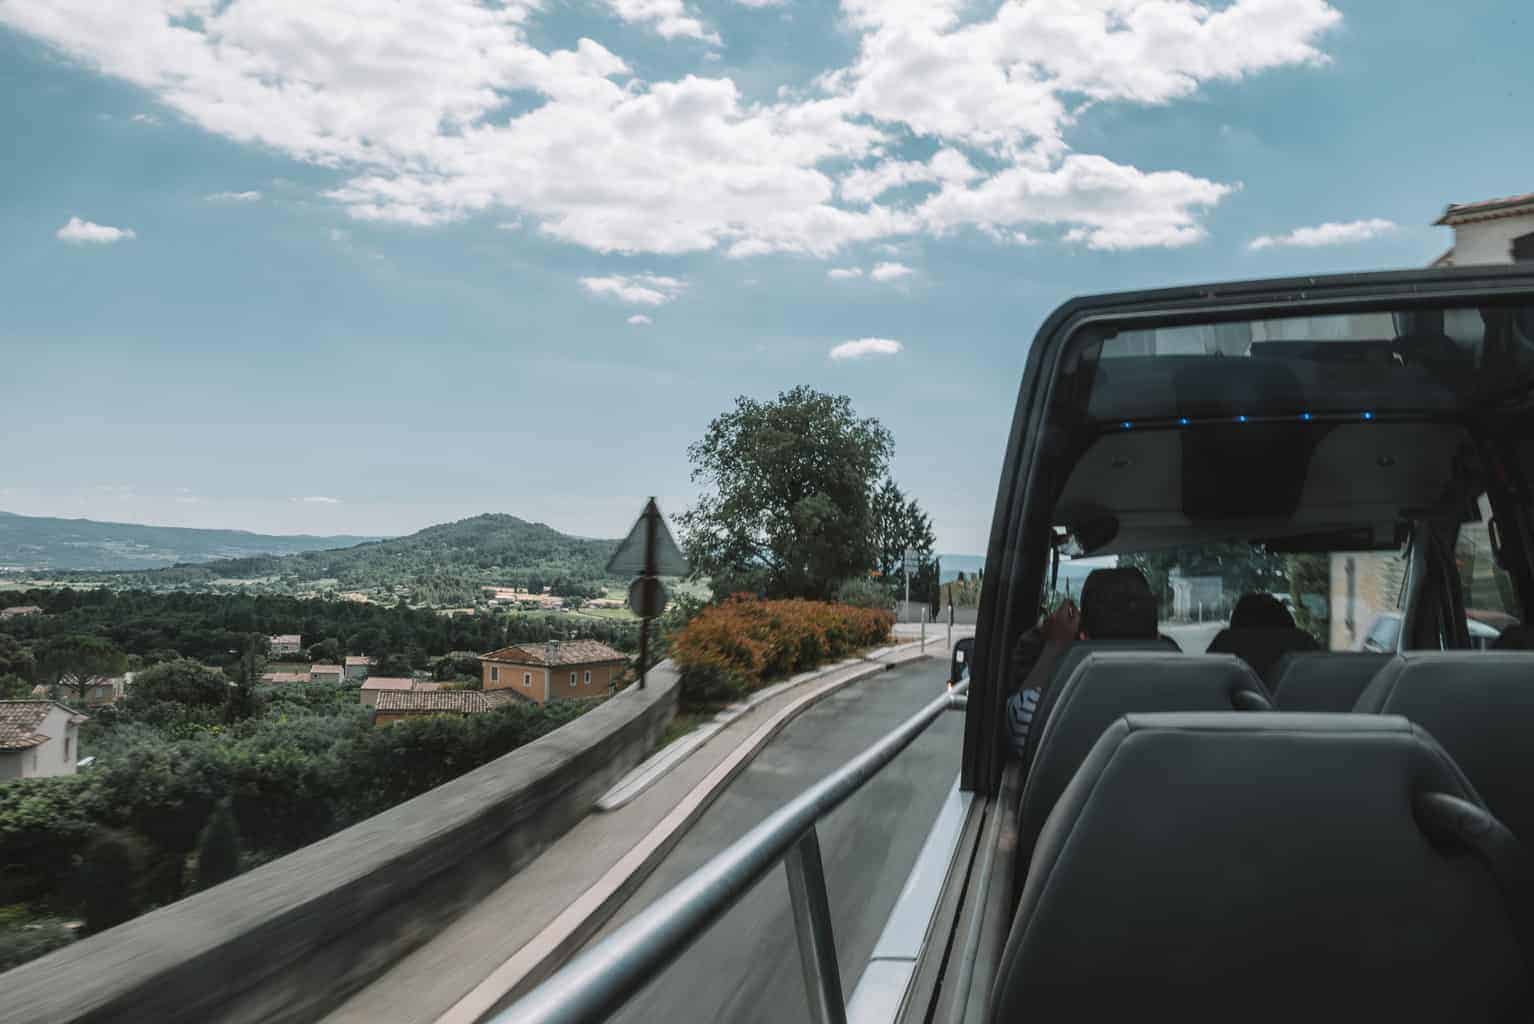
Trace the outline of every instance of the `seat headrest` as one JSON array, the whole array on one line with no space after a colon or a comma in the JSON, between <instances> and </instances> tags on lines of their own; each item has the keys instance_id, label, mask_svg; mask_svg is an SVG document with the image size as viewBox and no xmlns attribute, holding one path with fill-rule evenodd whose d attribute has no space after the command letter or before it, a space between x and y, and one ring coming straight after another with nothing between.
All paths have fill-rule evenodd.
<instances>
[{"instance_id":1,"label":"seat headrest","mask_svg":"<svg viewBox=\"0 0 1534 1024\"><path fill-rule=\"evenodd\" d=\"M1247 593L1239 599L1232 613L1229 624L1230 629L1286 629L1295 627L1294 619L1282 603L1270 594L1260 593Z\"/></svg>"},{"instance_id":2,"label":"seat headrest","mask_svg":"<svg viewBox=\"0 0 1534 1024\"><path fill-rule=\"evenodd\" d=\"M1398 716L1219 714L1129 714L1109 724L1060 798L1041 834L994 984L989 1020L1105 1020L1127 1011L1141 1017L1212 1021L1247 1015L1261 1021L1307 1019L1323 1004L1326 1018L1527 1020L1529 976L1503 893L1483 861L1429 841L1416 814L1423 798L1443 793L1485 812L1461 772L1427 733Z\"/></svg>"},{"instance_id":3,"label":"seat headrest","mask_svg":"<svg viewBox=\"0 0 1534 1024\"><path fill-rule=\"evenodd\" d=\"M1239 656L1250 665L1257 674L1267 680L1272 680L1270 672L1280 656L1289 651L1315 651L1319 645L1309 632L1292 627L1238 628L1232 627L1220 631L1209 644L1207 653L1227 653Z\"/></svg>"},{"instance_id":4,"label":"seat headrest","mask_svg":"<svg viewBox=\"0 0 1534 1024\"><path fill-rule=\"evenodd\" d=\"M1081 623L1087 637L1095 640L1110 639L1151 639L1156 637L1158 624L1157 603L1144 576L1137 568L1094 569L1083 583L1081 591Z\"/></svg>"},{"instance_id":5,"label":"seat headrest","mask_svg":"<svg viewBox=\"0 0 1534 1024\"><path fill-rule=\"evenodd\" d=\"M1287 651L1277 661L1266 678L1278 708L1285 711L1350 712L1373 677L1393 656L1381 653L1312 651Z\"/></svg>"},{"instance_id":6,"label":"seat headrest","mask_svg":"<svg viewBox=\"0 0 1534 1024\"><path fill-rule=\"evenodd\" d=\"M1424 728L1454 756L1491 808L1523 842L1534 848L1534 651L1454 651L1450 652L1410 652L1393 657L1373 678L1355 705L1356 712L1403 715Z\"/></svg>"},{"instance_id":7,"label":"seat headrest","mask_svg":"<svg viewBox=\"0 0 1534 1024\"><path fill-rule=\"evenodd\" d=\"M1035 715L1019 822L1018 862L1025 865L1049 811L1104 729L1122 715L1138 712L1267 710L1272 706L1263 684L1246 664L1232 655L1187 655L1158 651L1114 652L1099 650L1087 653L1069 677L1046 693Z\"/></svg>"}]
</instances>

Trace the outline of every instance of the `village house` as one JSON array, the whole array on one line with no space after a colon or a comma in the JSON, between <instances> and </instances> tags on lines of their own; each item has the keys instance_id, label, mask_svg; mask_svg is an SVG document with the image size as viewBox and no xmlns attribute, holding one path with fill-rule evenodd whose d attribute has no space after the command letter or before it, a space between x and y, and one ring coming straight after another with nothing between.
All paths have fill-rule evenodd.
<instances>
[{"instance_id":1,"label":"village house","mask_svg":"<svg viewBox=\"0 0 1534 1024\"><path fill-rule=\"evenodd\" d=\"M1449 205L1435 225L1451 227L1454 233L1453 245L1432 265L1437 266L1459 266L1534 261L1534 192L1511 197Z\"/></svg>"},{"instance_id":2,"label":"village house","mask_svg":"<svg viewBox=\"0 0 1534 1024\"><path fill-rule=\"evenodd\" d=\"M129 672L122 675L97 679L84 688L80 704L90 708L98 707L117 703L125 697L128 686L132 683L135 673Z\"/></svg>"},{"instance_id":3,"label":"village house","mask_svg":"<svg viewBox=\"0 0 1534 1024\"><path fill-rule=\"evenodd\" d=\"M346 680L361 680L366 678L374 665L374 661L367 654L357 656L346 656L344 660L344 672Z\"/></svg>"},{"instance_id":4,"label":"village house","mask_svg":"<svg viewBox=\"0 0 1534 1024\"><path fill-rule=\"evenodd\" d=\"M266 685L283 685L307 683L311 681L311 672L266 672L261 677L261 684Z\"/></svg>"},{"instance_id":5,"label":"village house","mask_svg":"<svg viewBox=\"0 0 1534 1024\"><path fill-rule=\"evenodd\" d=\"M375 707L379 695L384 692L403 693L414 692L423 693L440 691L440 683L401 677L370 677L362 683L360 694L361 705Z\"/></svg>"},{"instance_id":6,"label":"village house","mask_svg":"<svg viewBox=\"0 0 1534 1024\"><path fill-rule=\"evenodd\" d=\"M343 669L340 664L316 663L311 666L309 674L309 681L318 683L323 682L340 683L343 676Z\"/></svg>"},{"instance_id":7,"label":"village house","mask_svg":"<svg viewBox=\"0 0 1534 1024\"><path fill-rule=\"evenodd\" d=\"M486 693L472 690L385 690L377 693L373 720L375 725L382 725L408 718L448 714L465 716L484 712L525 699L510 691L503 691Z\"/></svg>"},{"instance_id":8,"label":"village house","mask_svg":"<svg viewBox=\"0 0 1534 1024\"><path fill-rule=\"evenodd\" d=\"M27 605L23 606L16 606L0 610L0 620L4 620L33 615L41 614L43 610L40 606L32 605Z\"/></svg>"},{"instance_id":9,"label":"village house","mask_svg":"<svg viewBox=\"0 0 1534 1024\"><path fill-rule=\"evenodd\" d=\"M88 717L60 703L49 700L0 700L0 780L76 774L78 759L78 728Z\"/></svg>"},{"instance_id":10,"label":"village house","mask_svg":"<svg viewBox=\"0 0 1534 1024\"><path fill-rule=\"evenodd\" d=\"M628 664L627 656L593 639L512 645L481 656L483 690L488 693L498 690L511 690L520 696L542 703L557 699L581 699L602 696L615 684Z\"/></svg>"},{"instance_id":11,"label":"village house","mask_svg":"<svg viewBox=\"0 0 1534 1024\"><path fill-rule=\"evenodd\" d=\"M273 655L288 654L295 654L299 652L302 646L302 635L284 634L282 635L273 635L268 637L268 652Z\"/></svg>"}]
</instances>

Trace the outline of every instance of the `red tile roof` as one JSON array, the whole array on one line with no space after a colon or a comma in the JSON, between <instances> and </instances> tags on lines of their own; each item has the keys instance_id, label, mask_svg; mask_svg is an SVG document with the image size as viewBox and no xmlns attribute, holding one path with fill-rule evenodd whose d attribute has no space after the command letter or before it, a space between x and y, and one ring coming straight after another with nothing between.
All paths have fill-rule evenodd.
<instances>
[{"instance_id":1,"label":"red tile roof","mask_svg":"<svg viewBox=\"0 0 1534 1024\"><path fill-rule=\"evenodd\" d=\"M360 656L346 656L344 660L346 666L370 666L374 664L373 659L365 655Z\"/></svg>"},{"instance_id":2,"label":"red tile roof","mask_svg":"<svg viewBox=\"0 0 1534 1024\"><path fill-rule=\"evenodd\" d=\"M386 690L378 694L375 710L381 712L455 713L470 714L488 711L508 704L529 702L529 698L504 690L485 692L470 690L417 690L410 691Z\"/></svg>"},{"instance_id":3,"label":"red tile roof","mask_svg":"<svg viewBox=\"0 0 1534 1024\"><path fill-rule=\"evenodd\" d=\"M414 680L409 678L395 677L370 677L363 682L361 689L366 690L389 691L411 691L414 687Z\"/></svg>"},{"instance_id":4,"label":"red tile roof","mask_svg":"<svg viewBox=\"0 0 1534 1024\"><path fill-rule=\"evenodd\" d=\"M340 674L343 668L338 664L324 663L316 663L311 666L311 674L321 673Z\"/></svg>"},{"instance_id":5,"label":"red tile roof","mask_svg":"<svg viewBox=\"0 0 1534 1024\"><path fill-rule=\"evenodd\" d=\"M306 683L311 680L310 673L304 672L269 672L262 675L261 682L268 685L279 685L297 683Z\"/></svg>"},{"instance_id":6,"label":"red tile roof","mask_svg":"<svg viewBox=\"0 0 1534 1024\"><path fill-rule=\"evenodd\" d=\"M0 700L0 750L14 751L30 749L49 741L49 736L36 732L55 706L70 713L70 723L77 724L86 721L87 717L64 705L48 700Z\"/></svg>"},{"instance_id":7,"label":"red tile roof","mask_svg":"<svg viewBox=\"0 0 1534 1024\"><path fill-rule=\"evenodd\" d=\"M1505 216L1520 212L1534 212L1534 192L1519 195L1462 204L1450 204L1441 218L1434 223L1438 225L1450 225L1468 220L1487 219L1492 215ZM1526 211L1517 208L1528 206L1530 210Z\"/></svg>"},{"instance_id":8,"label":"red tile roof","mask_svg":"<svg viewBox=\"0 0 1534 1024\"><path fill-rule=\"evenodd\" d=\"M580 665L627 660L627 656L604 644L593 640L557 641L553 646L553 659L548 658L549 644L527 643L508 646L481 656L481 660L544 666L555 665Z\"/></svg>"}]
</instances>

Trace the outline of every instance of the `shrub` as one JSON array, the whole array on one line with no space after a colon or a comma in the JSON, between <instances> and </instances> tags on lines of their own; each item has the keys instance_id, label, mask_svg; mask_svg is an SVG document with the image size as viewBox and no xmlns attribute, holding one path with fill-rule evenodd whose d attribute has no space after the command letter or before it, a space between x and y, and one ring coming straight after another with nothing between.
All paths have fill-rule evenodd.
<instances>
[{"instance_id":1,"label":"shrub","mask_svg":"<svg viewBox=\"0 0 1534 1024\"><path fill-rule=\"evenodd\" d=\"M33 915L23 906L0 907L0 973L68 944L74 940L74 932L59 918Z\"/></svg>"},{"instance_id":2,"label":"shrub","mask_svg":"<svg viewBox=\"0 0 1534 1024\"><path fill-rule=\"evenodd\" d=\"M239 874L241 852L239 832L228 801L224 800L216 805L199 839L197 854L197 885L199 889L208 889Z\"/></svg>"},{"instance_id":3,"label":"shrub","mask_svg":"<svg viewBox=\"0 0 1534 1024\"><path fill-rule=\"evenodd\" d=\"M889 610L894 606L895 600L894 594L888 586L867 578L854 578L843 582L837 590L837 600L841 603L867 609Z\"/></svg>"},{"instance_id":4,"label":"shrub","mask_svg":"<svg viewBox=\"0 0 1534 1024\"><path fill-rule=\"evenodd\" d=\"M102 830L87 847L80 875L80 886L87 932L94 934L131 919L139 910L139 884L148 858L142 843L134 834L118 830Z\"/></svg>"},{"instance_id":5,"label":"shrub","mask_svg":"<svg viewBox=\"0 0 1534 1024\"><path fill-rule=\"evenodd\" d=\"M682 700L691 702L693 695L716 694L718 698L702 702L732 699L772 678L803 671L861 648L885 641L894 622L892 612L824 602L797 600L762 601L738 594L719 605L704 610L676 636L670 652L682 675Z\"/></svg>"},{"instance_id":6,"label":"shrub","mask_svg":"<svg viewBox=\"0 0 1534 1024\"><path fill-rule=\"evenodd\" d=\"M90 805L89 779L85 775L19 780L0 785L0 903L45 901L67 890L75 872L77 859L90 837L93 827Z\"/></svg>"}]
</instances>

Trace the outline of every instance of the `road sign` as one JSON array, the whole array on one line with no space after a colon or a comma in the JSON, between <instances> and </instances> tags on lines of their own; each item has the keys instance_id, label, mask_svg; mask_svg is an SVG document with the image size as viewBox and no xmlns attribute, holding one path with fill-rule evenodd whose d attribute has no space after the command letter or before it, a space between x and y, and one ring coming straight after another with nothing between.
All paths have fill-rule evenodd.
<instances>
[{"instance_id":1,"label":"road sign","mask_svg":"<svg viewBox=\"0 0 1534 1024\"><path fill-rule=\"evenodd\" d=\"M651 576L642 576L633 580L628 593L628 607L639 617L646 620L657 617L663 613L667 599L666 591L658 578Z\"/></svg>"},{"instance_id":2,"label":"road sign","mask_svg":"<svg viewBox=\"0 0 1534 1024\"><path fill-rule=\"evenodd\" d=\"M688 572L688 562L671 535L652 497L627 536L611 557L606 567L607 575L638 575L647 574L673 576L685 576ZM654 525L653 562L647 563L646 552L648 526L651 521Z\"/></svg>"},{"instance_id":3,"label":"road sign","mask_svg":"<svg viewBox=\"0 0 1534 1024\"><path fill-rule=\"evenodd\" d=\"M906 548L904 552L904 565L908 567L917 561L917 553L915 549L910 548Z\"/></svg>"}]
</instances>

